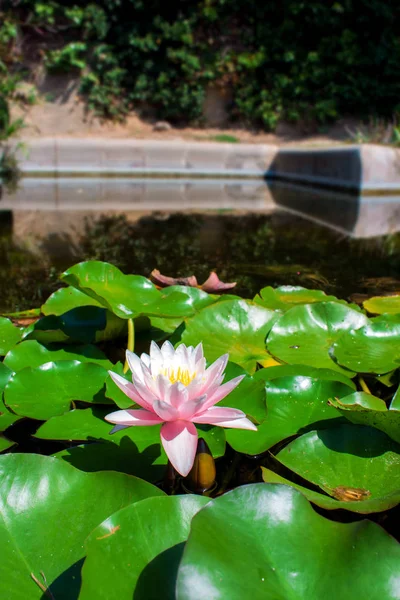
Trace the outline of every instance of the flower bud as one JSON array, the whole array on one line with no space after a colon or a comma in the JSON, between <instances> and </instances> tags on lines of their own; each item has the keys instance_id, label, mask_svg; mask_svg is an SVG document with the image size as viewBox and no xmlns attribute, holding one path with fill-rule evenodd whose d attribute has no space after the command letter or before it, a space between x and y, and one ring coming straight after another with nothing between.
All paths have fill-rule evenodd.
<instances>
[{"instance_id":1,"label":"flower bud","mask_svg":"<svg viewBox=\"0 0 400 600\"><path fill-rule=\"evenodd\" d=\"M209 495L216 487L216 471L215 462L207 444L203 438L199 438L198 442L196 454L192 469L182 483L183 488L188 492L203 495Z\"/></svg>"}]
</instances>

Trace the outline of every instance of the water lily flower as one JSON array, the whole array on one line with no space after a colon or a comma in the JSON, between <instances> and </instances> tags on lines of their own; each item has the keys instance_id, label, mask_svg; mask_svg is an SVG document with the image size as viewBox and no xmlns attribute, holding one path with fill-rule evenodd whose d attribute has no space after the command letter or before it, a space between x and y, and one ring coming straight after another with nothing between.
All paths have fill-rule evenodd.
<instances>
[{"instance_id":1,"label":"water lily flower","mask_svg":"<svg viewBox=\"0 0 400 600\"><path fill-rule=\"evenodd\" d=\"M135 354L127 350L126 354L128 363L132 373L132 383L110 370L110 375L118 387L135 403L142 407L113 412L106 416L106 420L116 425L112 432L131 426L145 426L161 424L161 442L170 461L174 467L182 476L187 476L193 465L197 448L198 434L194 423L241 429L256 430L255 426L241 410L214 406L239 385L244 376L239 376L223 384L225 366L228 360L228 354L223 355L207 368L201 343L196 347L187 347L182 343L175 349L167 340L160 349L155 342L151 342L150 355L144 354L139 357Z\"/></svg>"},{"instance_id":2,"label":"water lily flower","mask_svg":"<svg viewBox=\"0 0 400 600\"><path fill-rule=\"evenodd\" d=\"M199 288L208 293L219 293L231 289L236 286L236 282L226 283L221 281L215 272L211 272L208 278L203 284L199 285L197 279L194 275L187 277L175 278L162 275L159 270L155 269L150 274L151 281L161 288L169 286L179 285Z\"/></svg>"}]
</instances>

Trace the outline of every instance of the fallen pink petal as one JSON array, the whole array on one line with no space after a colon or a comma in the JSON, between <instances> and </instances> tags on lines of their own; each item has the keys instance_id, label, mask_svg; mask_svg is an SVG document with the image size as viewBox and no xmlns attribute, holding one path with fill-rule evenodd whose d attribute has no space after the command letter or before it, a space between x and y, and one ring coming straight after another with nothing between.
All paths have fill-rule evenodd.
<instances>
[{"instance_id":1,"label":"fallen pink petal","mask_svg":"<svg viewBox=\"0 0 400 600\"><path fill-rule=\"evenodd\" d=\"M236 286L236 282L225 283L219 279L217 273L211 272L208 278L203 284L199 285L196 277L193 275L186 277L175 278L167 276L161 274L159 270L155 269L151 272L150 277L151 281L160 288L177 285L192 287L196 287L208 293L220 293L231 289Z\"/></svg>"},{"instance_id":2,"label":"fallen pink petal","mask_svg":"<svg viewBox=\"0 0 400 600\"><path fill-rule=\"evenodd\" d=\"M127 350L127 358L132 374L132 383L110 370L110 375L118 387L141 408L114 411L105 417L107 421L114 424L120 429L131 426L144 426L162 424L161 433L161 443L172 465L181 476L186 476L192 468L196 452L198 436L194 423L212 425L222 427L244 429L256 431L256 426L248 419L243 411L233 408L215 406L239 385L244 376L239 376L223 384L224 374L229 355L223 355L207 368L201 343L195 347L180 344L176 349L167 340L160 349L155 342L151 342L150 355L144 354L139 357Z\"/></svg>"}]
</instances>

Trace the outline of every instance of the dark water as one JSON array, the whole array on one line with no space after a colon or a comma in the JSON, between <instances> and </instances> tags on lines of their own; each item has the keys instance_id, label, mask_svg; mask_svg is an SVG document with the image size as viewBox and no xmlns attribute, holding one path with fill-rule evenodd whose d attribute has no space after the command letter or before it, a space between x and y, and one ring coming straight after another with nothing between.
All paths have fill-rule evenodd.
<instances>
[{"instance_id":1,"label":"dark water","mask_svg":"<svg viewBox=\"0 0 400 600\"><path fill-rule=\"evenodd\" d=\"M237 293L251 298L262 286L296 285L323 290L346 299L361 300L363 295L373 295L400 290L400 233L366 239L353 239L344 234L277 208L269 214L151 214L131 223L124 215L102 217L96 222L88 221L85 228L72 238L55 234L42 240L40 257L23 239L13 240L13 214L6 211L0 213L0 312L21 310L40 306L52 291L59 287L58 276L63 269L76 262L93 259L111 262L126 272L147 275L156 267L164 274L174 276L196 275L199 282L205 280L211 270L216 270L223 281L238 281ZM46 212L40 212L37 218L46 219Z\"/></svg>"}]
</instances>

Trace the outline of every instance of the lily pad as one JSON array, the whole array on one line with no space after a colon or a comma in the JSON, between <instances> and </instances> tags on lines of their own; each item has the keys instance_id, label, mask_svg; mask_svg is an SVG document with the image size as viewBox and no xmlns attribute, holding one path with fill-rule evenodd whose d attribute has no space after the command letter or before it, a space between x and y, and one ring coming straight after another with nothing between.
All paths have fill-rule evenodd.
<instances>
[{"instance_id":1,"label":"lily pad","mask_svg":"<svg viewBox=\"0 0 400 600\"><path fill-rule=\"evenodd\" d=\"M11 369L3 362L1 363L0 364L0 397L13 373Z\"/></svg>"},{"instance_id":2,"label":"lily pad","mask_svg":"<svg viewBox=\"0 0 400 600\"><path fill-rule=\"evenodd\" d=\"M306 600L333 597L348 600L352 598L367 598L371 600L394 600L398 598L398 589L394 583L398 581L400 556L400 545L379 526L367 520L354 523L342 523L329 520L316 513L302 494L286 486L269 484L253 484L236 489L209 503L193 519L189 536L178 572L177 600L219 599L240 600L247 598L258 600Z\"/></svg>"},{"instance_id":3,"label":"lily pad","mask_svg":"<svg viewBox=\"0 0 400 600\"><path fill-rule=\"evenodd\" d=\"M136 501L152 496L160 496L162 492L150 484L130 476L112 472L95 473L91 474L84 473L57 459L38 455L11 454L0 457L0 542L2 549L2 560L0 564L0 597L39 600L43 599L43 591L37 582L48 588L57 600L70 600L78 596L80 584L80 566L84 555L83 542L90 532L115 511Z\"/></svg>"},{"instance_id":4,"label":"lily pad","mask_svg":"<svg viewBox=\"0 0 400 600\"><path fill-rule=\"evenodd\" d=\"M400 313L400 295L392 295L388 296L380 296L372 297L362 303L364 307L370 313L379 315L384 313L391 314L396 314Z\"/></svg>"},{"instance_id":5,"label":"lily pad","mask_svg":"<svg viewBox=\"0 0 400 600\"><path fill-rule=\"evenodd\" d=\"M77 360L81 362L92 362L100 365L106 369L112 369L114 365L105 356L95 345L88 345L76 346L70 345L60 348L57 346L46 346L41 344L35 340L28 340L20 343L5 356L3 364L13 371L16 372L27 367L37 367L48 362L64 360Z\"/></svg>"},{"instance_id":6,"label":"lily pad","mask_svg":"<svg viewBox=\"0 0 400 600\"><path fill-rule=\"evenodd\" d=\"M348 396L354 389L354 385L351 380L334 371L325 369L318 369L302 366L283 366L274 368L258 370L253 377L254 381L262 383L266 393L267 403L267 417L257 428L257 432L241 430L226 430L227 442L237 451L255 455L264 452L279 442L294 435L300 434L317 427L332 427L338 424L341 420L336 410L327 404L330 398Z\"/></svg>"},{"instance_id":7,"label":"lily pad","mask_svg":"<svg viewBox=\"0 0 400 600\"><path fill-rule=\"evenodd\" d=\"M192 306L192 315L203 308L216 302L219 298L219 296L209 294L198 288L186 286L174 285L163 289L162 293L166 298L176 293L184 294L188 296L188 305ZM172 318L151 317L150 321L152 326L168 333L173 333L177 327L181 324L184 319L184 316L180 317Z\"/></svg>"},{"instance_id":8,"label":"lily pad","mask_svg":"<svg viewBox=\"0 0 400 600\"><path fill-rule=\"evenodd\" d=\"M175 589L178 567L189 532L191 520L198 511L210 501L206 497L188 495L157 498L151 498L134 504L115 513L92 532L85 544L87 555L82 572L82 587L79 600L109 600L113 598L120 600L148 600L161 597L165 600L175 600ZM160 581L162 581L162 595L160 591Z\"/></svg>"},{"instance_id":9,"label":"lily pad","mask_svg":"<svg viewBox=\"0 0 400 600\"><path fill-rule=\"evenodd\" d=\"M302 305L293 307L278 319L272 328L267 340L267 348L272 355L289 364L302 364L315 367L333 369L349 375L348 371L338 365L331 359L330 350L332 344L342 336L348 329L361 327L369 321L365 315L337 302L321 302L319 303Z\"/></svg>"},{"instance_id":10,"label":"lily pad","mask_svg":"<svg viewBox=\"0 0 400 600\"><path fill-rule=\"evenodd\" d=\"M334 296L328 295L321 290L309 289L299 286L281 286L277 288L266 286L258 293L260 294L255 296L254 301L258 304L270 309L283 311L285 312L295 305L301 304L308 304L320 302L328 302L332 301L347 305L346 300L340 300ZM356 304L351 307L357 309Z\"/></svg>"},{"instance_id":11,"label":"lily pad","mask_svg":"<svg viewBox=\"0 0 400 600\"><path fill-rule=\"evenodd\" d=\"M380 399L364 392L357 392L339 399L337 398L330 400L331 405L339 410L342 415L352 423L374 427L386 433L387 435L400 444L400 410L388 410L385 403Z\"/></svg>"},{"instance_id":12,"label":"lily pad","mask_svg":"<svg viewBox=\"0 0 400 600\"><path fill-rule=\"evenodd\" d=\"M16 445L16 442L8 439L4 436L0 434L0 453L4 452L10 448Z\"/></svg>"},{"instance_id":13,"label":"lily pad","mask_svg":"<svg viewBox=\"0 0 400 600\"><path fill-rule=\"evenodd\" d=\"M102 307L92 306L85 306L74 308L60 316L50 315L44 317L34 323L25 329L23 336L25 340L36 340L44 344L48 344L60 342L75 342L88 343L104 341L115 339L127 335L127 327L126 320L121 319L111 312Z\"/></svg>"},{"instance_id":14,"label":"lily pad","mask_svg":"<svg viewBox=\"0 0 400 600\"><path fill-rule=\"evenodd\" d=\"M205 355L209 361L213 361L225 353L229 353L230 360L238 364L251 374L255 371L257 363L267 360L269 356L265 346L265 339L277 317L277 314L250 301L242 300L228 300L223 302L219 302L203 309L196 315L186 320L186 328L182 335L182 341L187 345L196 345L202 341Z\"/></svg>"},{"instance_id":15,"label":"lily pad","mask_svg":"<svg viewBox=\"0 0 400 600\"><path fill-rule=\"evenodd\" d=\"M360 372L377 373L377 374L386 373L400 367L400 315L383 315L369 320L364 326L351 328L333 345L334 358L344 367Z\"/></svg>"},{"instance_id":16,"label":"lily pad","mask_svg":"<svg viewBox=\"0 0 400 600\"><path fill-rule=\"evenodd\" d=\"M12 322L8 319L0 316L0 356L4 356L12 348L22 339L22 332L18 327L14 326Z\"/></svg>"},{"instance_id":17,"label":"lily pad","mask_svg":"<svg viewBox=\"0 0 400 600\"><path fill-rule=\"evenodd\" d=\"M295 483L279 475L273 471L261 466L263 480L267 483L275 483L287 485L301 492L310 502L327 510L334 510L341 509L360 514L368 514L381 511L382 501L380 498L364 498L361 500L357 500L357 493L361 495L361 490L347 490L347 499L340 500L324 494L322 490L319 492ZM400 490L389 493L387 497L388 505L394 506L400 503ZM346 489L343 489L338 497L346 498Z\"/></svg>"},{"instance_id":18,"label":"lily pad","mask_svg":"<svg viewBox=\"0 0 400 600\"><path fill-rule=\"evenodd\" d=\"M75 308L86 306L91 306L102 307L103 305L92 297L71 286L67 286L69 287L61 288L50 295L50 296L42 306L40 311L45 315L54 315L59 316Z\"/></svg>"},{"instance_id":19,"label":"lily pad","mask_svg":"<svg viewBox=\"0 0 400 600\"><path fill-rule=\"evenodd\" d=\"M383 511L397 504L400 490L400 447L383 432L371 427L347 424L334 428L308 432L295 440L278 453L276 458L285 466L305 479L320 487L325 493L337 499L350 498L362 500L375 500L375 510Z\"/></svg>"},{"instance_id":20,"label":"lily pad","mask_svg":"<svg viewBox=\"0 0 400 600\"><path fill-rule=\"evenodd\" d=\"M108 263L97 261L88 261L77 264L66 271L62 276L63 281L91 297L122 319L134 318L141 315L165 317L179 317L191 314L193 311L189 296L180 292L164 296L147 278L137 275L125 275L116 267Z\"/></svg>"},{"instance_id":21,"label":"lily pad","mask_svg":"<svg viewBox=\"0 0 400 600\"><path fill-rule=\"evenodd\" d=\"M4 400L6 405L19 415L41 420L62 414L70 409L72 401L81 401L100 404L108 404L112 402L104 396L104 383L108 373L102 366L91 363L82 363L78 361L59 361L46 363L38 367L31 368L27 367L16 373L11 377L4 391Z\"/></svg>"}]
</instances>

